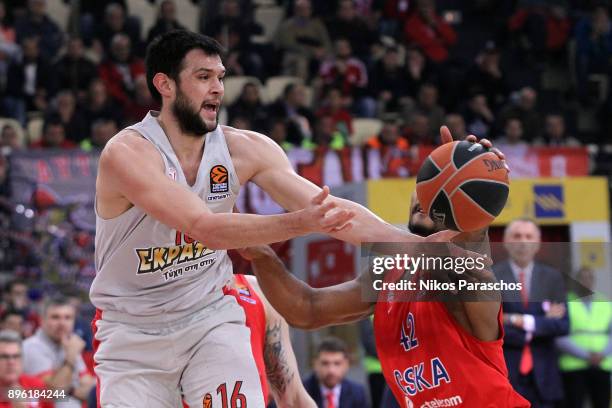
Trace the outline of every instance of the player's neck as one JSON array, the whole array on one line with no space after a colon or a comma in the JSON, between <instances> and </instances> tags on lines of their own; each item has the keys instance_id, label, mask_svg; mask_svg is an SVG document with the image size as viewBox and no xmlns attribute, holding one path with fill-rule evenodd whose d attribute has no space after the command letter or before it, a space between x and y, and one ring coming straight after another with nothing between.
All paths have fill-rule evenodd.
<instances>
[{"instance_id":1,"label":"player's neck","mask_svg":"<svg viewBox=\"0 0 612 408\"><path fill-rule=\"evenodd\" d=\"M190 161L195 158L200 159L205 141L205 137L196 137L184 134L180 128L179 124L175 117L171 114L162 110L157 118L173 149L179 161Z\"/></svg>"}]
</instances>

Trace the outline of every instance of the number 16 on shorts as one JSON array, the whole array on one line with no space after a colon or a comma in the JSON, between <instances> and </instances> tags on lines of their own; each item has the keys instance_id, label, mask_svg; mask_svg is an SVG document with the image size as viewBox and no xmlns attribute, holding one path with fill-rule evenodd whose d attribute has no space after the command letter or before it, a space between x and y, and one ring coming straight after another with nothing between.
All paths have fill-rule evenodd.
<instances>
[{"instance_id":1,"label":"number 16 on shorts","mask_svg":"<svg viewBox=\"0 0 612 408\"><path fill-rule=\"evenodd\" d=\"M223 383L218 386L216 390L217 395L219 395L221 400L221 408L247 408L247 399L245 395L240 393L240 390L242 386L242 381L238 381L233 384L233 389L228 399L228 388L226 383ZM213 408L212 402L213 400L211 393L207 393L203 398L203 408Z\"/></svg>"}]
</instances>

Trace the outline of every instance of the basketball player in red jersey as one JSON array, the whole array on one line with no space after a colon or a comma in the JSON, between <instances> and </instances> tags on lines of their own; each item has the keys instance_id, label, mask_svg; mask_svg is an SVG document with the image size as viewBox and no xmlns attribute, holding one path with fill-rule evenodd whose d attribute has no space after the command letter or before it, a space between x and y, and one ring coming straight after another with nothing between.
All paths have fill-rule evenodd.
<instances>
[{"instance_id":1,"label":"basketball player in red jersey","mask_svg":"<svg viewBox=\"0 0 612 408\"><path fill-rule=\"evenodd\" d=\"M246 317L246 325L250 328L252 351L259 374L266 406L270 401L270 393L279 408L289 407L316 408L316 404L306 391L301 380L289 335L288 325L286 321L272 306L265 297L257 281L256 277L238 274L234 274L232 284L225 287L224 292L235 297L239 305L244 309Z\"/></svg>"},{"instance_id":2,"label":"basketball player in red jersey","mask_svg":"<svg viewBox=\"0 0 612 408\"><path fill-rule=\"evenodd\" d=\"M326 288L314 289L291 275L269 247L255 247L241 251L242 255L251 261L261 287L271 303L287 320L289 324L304 329L312 329L359 320L373 313L377 350L385 378L400 405L405 408L453 407L486 408L521 408L531 406L509 384L502 349L503 329L500 301L476 302L389 302L384 293L375 304L362 299L362 286L369 283L369 277L363 274L351 281ZM412 232L426 236L436 231L437 227L429 217L421 212L419 204L413 194L409 227ZM469 241L486 239L486 231L461 237Z\"/></svg>"}]
</instances>

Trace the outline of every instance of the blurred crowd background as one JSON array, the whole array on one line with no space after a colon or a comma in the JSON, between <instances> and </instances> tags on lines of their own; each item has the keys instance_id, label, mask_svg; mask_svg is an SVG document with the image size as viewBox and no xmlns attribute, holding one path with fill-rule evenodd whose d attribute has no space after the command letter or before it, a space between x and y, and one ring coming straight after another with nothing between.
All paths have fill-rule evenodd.
<instances>
[{"instance_id":1,"label":"blurred crowd background","mask_svg":"<svg viewBox=\"0 0 612 408\"><path fill-rule=\"evenodd\" d=\"M92 351L88 323L94 312L87 300L87 291L95 273L93 258L95 226L92 209L97 153L118 130L140 120L149 110L159 108L147 90L143 57L150 39L168 30L184 28L215 37L226 49L225 103L220 113L220 123L264 133L284 148L299 173L320 184L340 185L350 181L415 175L421 160L439 143L439 127L446 123L457 140L471 134L490 139L508 155L514 177L612 175L612 27L610 1L579 0L193 0L0 0L0 281L3 285L0 327L17 329L25 339L39 328L45 298L63 293L78 309L76 330L86 341L85 351ZM240 204L243 210L264 213L281 211L254 186L246 186ZM287 245L278 248L287 260Z\"/></svg>"}]
</instances>

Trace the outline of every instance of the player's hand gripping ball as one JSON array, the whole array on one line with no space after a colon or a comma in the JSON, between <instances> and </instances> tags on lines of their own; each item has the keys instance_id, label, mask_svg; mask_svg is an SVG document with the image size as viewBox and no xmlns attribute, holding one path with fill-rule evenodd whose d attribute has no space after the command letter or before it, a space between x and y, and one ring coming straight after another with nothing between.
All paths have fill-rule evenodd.
<instances>
[{"instance_id":1,"label":"player's hand gripping ball","mask_svg":"<svg viewBox=\"0 0 612 408\"><path fill-rule=\"evenodd\" d=\"M416 189L417 195L424 212L433 220L441 223L451 230L470 232L487 227L502 210L508 198L509 188L508 170L504 163L496 154L480 144L466 141L456 141L450 143L446 143L434 150L425 160L418 173Z\"/></svg>"}]
</instances>

